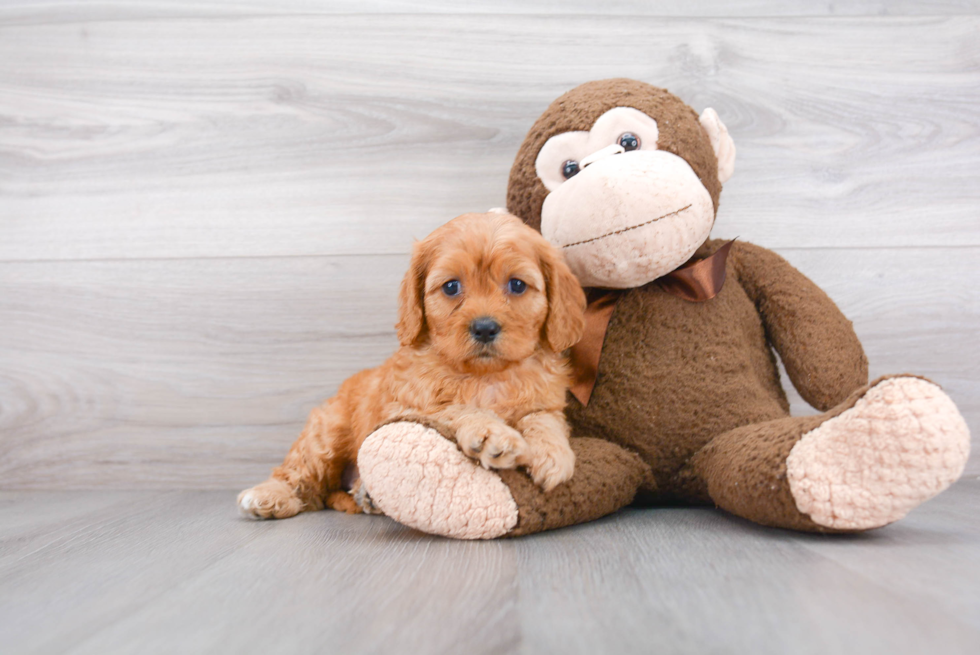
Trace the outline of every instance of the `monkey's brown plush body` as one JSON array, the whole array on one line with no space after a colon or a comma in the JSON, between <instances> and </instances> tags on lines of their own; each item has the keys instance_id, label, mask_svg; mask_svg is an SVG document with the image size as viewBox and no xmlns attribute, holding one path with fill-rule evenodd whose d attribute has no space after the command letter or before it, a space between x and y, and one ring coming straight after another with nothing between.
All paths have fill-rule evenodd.
<instances>
[{"instance_id":1,"label":"monkey's brown plush body","mask_svg":"<svg viewBox=\"0 0 980 655\"><path fill-rule=\"evenodd\" d=\"M598 518L631 502L712 504L760 524L810 531L855 531L887 525L951 484L961 473L969 452L969 433L954 404L931 381L900 375L868 384L867 361L851 325L826 294L774 252L739 241L717 263L724 280L692 300L664 283L680 266L714 255L724 244L706 238L715 217L722 183L731 173L735 147L712 109L700 115L666 91L627 79L587 83L556 100L532 127L515 160L508 191L508 208L563 249L570 266L593 296L615 301L593 353L600 357L582 401L570 396L567 411L577 458L574 478L547 494L535 487L521 470L490 472L471 465L456 449L437 449L446 462L405 457L406 449L420 453L419 442L452 438L437 427L398 422L381 428L365 442L358 459L362 478L375 504L397 520L423 530L451 536L482 537L515 536ZM796 389L821 415L791 418L774 355L778 352Z\"/></svg>"},{"instance_id":2,"label":"monkey's brown plush body","mask_svg":"<svg viewBox=\"0 0 980 655\"><path fill-rule=\"evenodd\" d=\"M640 487L640 498L646 502L712 502L760 523L812 528L789 501L784 462L808 418L789 419L789 409L770 342L777 342L783 359L795 363L793 380L818 409L827 410L844 401L851 392L867 382L867 362L852 327L824 293L778 256L757 246L736 243L727 261L726 282L715 298L695 303L669 294L653 283L627 291L619 299L606 332L596 384L587 407L572 398L566 411L575 435L600 437L639 454L653 474ZM708 255L722 242L708 241L698 254ZM737 498L725 486L739 483ZM767 448L752 448L761 441ZM736 429L754 425L751 431Z\"/></svg>"}]
</instances>

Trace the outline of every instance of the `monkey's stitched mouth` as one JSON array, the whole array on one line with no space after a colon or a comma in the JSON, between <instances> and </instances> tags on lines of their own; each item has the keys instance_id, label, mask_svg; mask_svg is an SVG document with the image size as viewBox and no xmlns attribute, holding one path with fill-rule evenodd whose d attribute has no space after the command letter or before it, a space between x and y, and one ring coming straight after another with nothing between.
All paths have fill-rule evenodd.
<instances>
[{"instance_id":1,"label":"monkey's stitched mouth","mask_svg":"<svg viewBox=\"0 0 980 655\"><path fill-rule=\"evenodd\" d=\"M659 221L670 216L678 214L690 208L692 205L690 204L686 206L642 223L620 229L588 239L560 246L562 249L594 242L602 239L620 234L649 225Z\"/></svg>"}]
</instances>

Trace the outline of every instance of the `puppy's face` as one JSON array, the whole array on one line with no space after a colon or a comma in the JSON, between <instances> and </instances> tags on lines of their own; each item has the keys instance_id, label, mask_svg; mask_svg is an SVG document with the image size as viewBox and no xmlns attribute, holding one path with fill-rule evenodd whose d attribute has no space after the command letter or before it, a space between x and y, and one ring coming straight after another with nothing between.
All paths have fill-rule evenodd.
<instances>
[{"instance_id":1,"label":"puppy's face","mask_svg":"<svg viewBox=\"0 0 980 655\"><path fill-rule=\"evenodd\" d=\"M509 214L465 214L439 228L415 246L409 271L402 285L400 319L398 325L399 338L403 345L427 344L460 371L485 372L499 369L528 357L540 346L558 352L573 345L581 336L585 298L580 286L555 249L537 232Z\"/></svg>"}]
</instances>

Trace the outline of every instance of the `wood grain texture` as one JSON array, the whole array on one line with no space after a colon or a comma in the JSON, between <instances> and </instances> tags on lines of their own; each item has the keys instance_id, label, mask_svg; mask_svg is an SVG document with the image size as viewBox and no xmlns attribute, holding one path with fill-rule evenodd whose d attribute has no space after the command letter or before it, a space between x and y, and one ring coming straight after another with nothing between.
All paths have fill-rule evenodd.
<instances>
[{"instance_id":1,"label":"wood grain texture","mask_svg":"<svg viewBox=\"0 0 980 655\"><path fill-rule=\"evenodd\" d=\"M714 106L730 128L740 152L735 175L723 194L719 231L779 247L980 245L980 131L974 111L980 100L980 18L975 16L895 18L682 19L561 16L343 15L243 17L217 16L27 24L0 20L0 195L0 261L29 260L405 253L410 242L456 214L502 205L509 165L528 127L553 98L582 81L613 76L633 77L667 86L697 109Z\"/></svg>"},{"instance_id":2,"label":"wood grain texture","mask_svg":"<svg viewBox=\"0 0 980 655\"><path fill-rule=\"evenodd\" d=\"M484 14L615 15L681 17L793 17L944 15L972 15L980 12L980 2L973 0L852 0L845 3L809 0L701 0L694 2L683 0L604 0L601 4L591 0L490 0L459 2L455 0L282 0L272 3L267 0L154 0L135 3L107 2L103 0L28 0L0 0L0 15L7 20L20 20L28 23L84 20L153 19L191 16L369 14L395 13L412 14Z\"/></svg>"},{"instance_id":3,"label":"wood grain texture","mask_svg":"<svg viewBox=\"0 0 980 655\"><path fill-rule=\"evenodd\" d=\"M269 466L282 457L311 408L333 393L341 381L358 370L382 362L397 346L394 330L397 287L408 261L404 256L362 258L290 258L0 264L0 342L4 343L0 422L0 486L29 488L94 486L131 487L224 488L267 475Z\"/></svg>"},{"instance_id":4,"label":"wood grain texture","mask_svg":"<svg viewBox=\"0 0 980 655\"><path fill-rule=\"evenodd\" d=\"M976 611L977 593L975 582L969 572L980 566L980 549L975 547L980 531L976 508L980 500L972 491L980 487L980 481L974 478L963 485L954 486L944 495L924 506L911 515L912 529L904 532L906 556L900 575L894 561L887 557L882 558L879 539L857 540L807 539L804 543L807 548L899 596L960 616L975 629L980 629L980 612Z\"/></svg>"},{"instance_id":5,"label":"wood grain texture","mask_svg":"<svg viewBox=\"0 0 980 655\"><path fill-rule=\"evenodd\" d=\"M457 213L501 205L511 160L528 127L551 99L584 80L625 75L668 86L697 108L715 106L737 140L736 174L724 191L715 237L739 237L779 250L829 292L855 322L876 374L910 371L932 377L952 394L974 431L980 435L980 357L976 336L980 300L971 281L980 276L980 124L980 17L977 2L636 2L403 2L221 1L120 3L0 0L0 489L145 488L212 489L251 485L279 461L308 412L350 373L382 361L394 346L395 291L411 241ZM794 412L811 411L794 395ZM980 456L968 468L980 474Z\"/></svg>"},{"instance_id":6,"label":"wood grain texture","mask_svg":"<svg viewBox=\"0 0 980 655\"><path fill-rule=\"evenodd\" d=\"M857 536L815 536L761 528L711 509L627 510L597 522L515 540L469 543L428 537L378 516L346 516L328 510L278 522L253 522L236 516L232 492L108 493L0 492L0 544L16 533L24 547L18 558L0 558L0 630L5 651L20 653L269 653L598 653L675 653L750 652L764 654L975 653L980 645L980 533L971 518L980 499L980 482L962 482L895 525ZM7 528L6 518L30 514L33 531ZM64 521L67 506L79 512L74 522Z\"/></svg>"},{"instance_id":7,"label":"wood grain texture","mask_svg":"<svg viewBox=\"0 0 980 655\"><path fill-rule=\"evenodd\" d=\"M341 381L358 370L380 363L395 349L396 289L407 264L407 256L19 263L0 264L0 343L4 344L0 402L0 489L107 488L242 489L264 478L283 457L312 407L333 393ZM853 321L870 357L872 375L912 372L931 377L949 391L977 436L980 432L980 383L975 372L980 353L975 336L980 317L980 291L969 285L937 285L937 280L966 278L980 256L980 248L948 249L902 249L900 258L891 250L789 250L781 253L824 288ZM797 396L793 411L811 411Z\"/></svg>"},{"instance_id":8,"label":"wood grain texture","mask_svg":"<svg viewBox=\"0 0 980 655\"><path fill-rule=\"evenodd\" d=\"M808 547L815 539L811 536L763 529L713 510L667 509L624 512L600 524L601 530L567 530L517 542L526 564L520 588L529 611L521 613L528 652L706 653L710 652L839 653L970 650L977 638L966 617L977 605L977 594L969 589L964 615L955 613L944 605L908 601L923 585L908 584L900 594L862 577L861 572L839 566ZM881 540L876 533L861 541L887 567L905 569L891 549L932 536L917 531L919 515L909 518L910 525L895 524ZM958 556L952 558L969 580L977 559L976 536L970 534ZM960 586L936 575L931 581L940 591ZM963 536L961 521L944 523L950 533ZM567 602L578 595L590 599L585 603ZM910 631L894 628L916 624Z\"/></svg>"}]
</instances>

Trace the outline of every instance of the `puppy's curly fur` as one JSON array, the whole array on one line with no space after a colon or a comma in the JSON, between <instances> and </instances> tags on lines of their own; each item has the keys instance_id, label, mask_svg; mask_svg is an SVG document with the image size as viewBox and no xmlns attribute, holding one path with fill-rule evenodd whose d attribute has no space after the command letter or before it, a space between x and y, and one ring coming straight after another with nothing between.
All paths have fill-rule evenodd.
<instances>
[{"instance_id":1,"label":"puppy's curly fur","mask_svg":"<svg viewBox=\"0 0 980 655\"><path fill-rule=\"evenodd\" d=\"M563 412L570 377L561 353L578 341L583 331L585 299L582 289L557 251L537 232L509 214L465 214L440 227L414 247L410 267L402 283L397 331L401 347L381 366L358 373L344 382L336 395L312 412L302 433L269 480L238 495L239 508L246 515L263 518L284 518L325 506L353 513L360 511L352 497L341 489L341 475L348 464L355 463L360 444L378 425L403 417L431 419L451 428L463 453L489 468L525 467L535 482L548 491L571 477L575 465Z\"/></svg>"}]
</instances>

